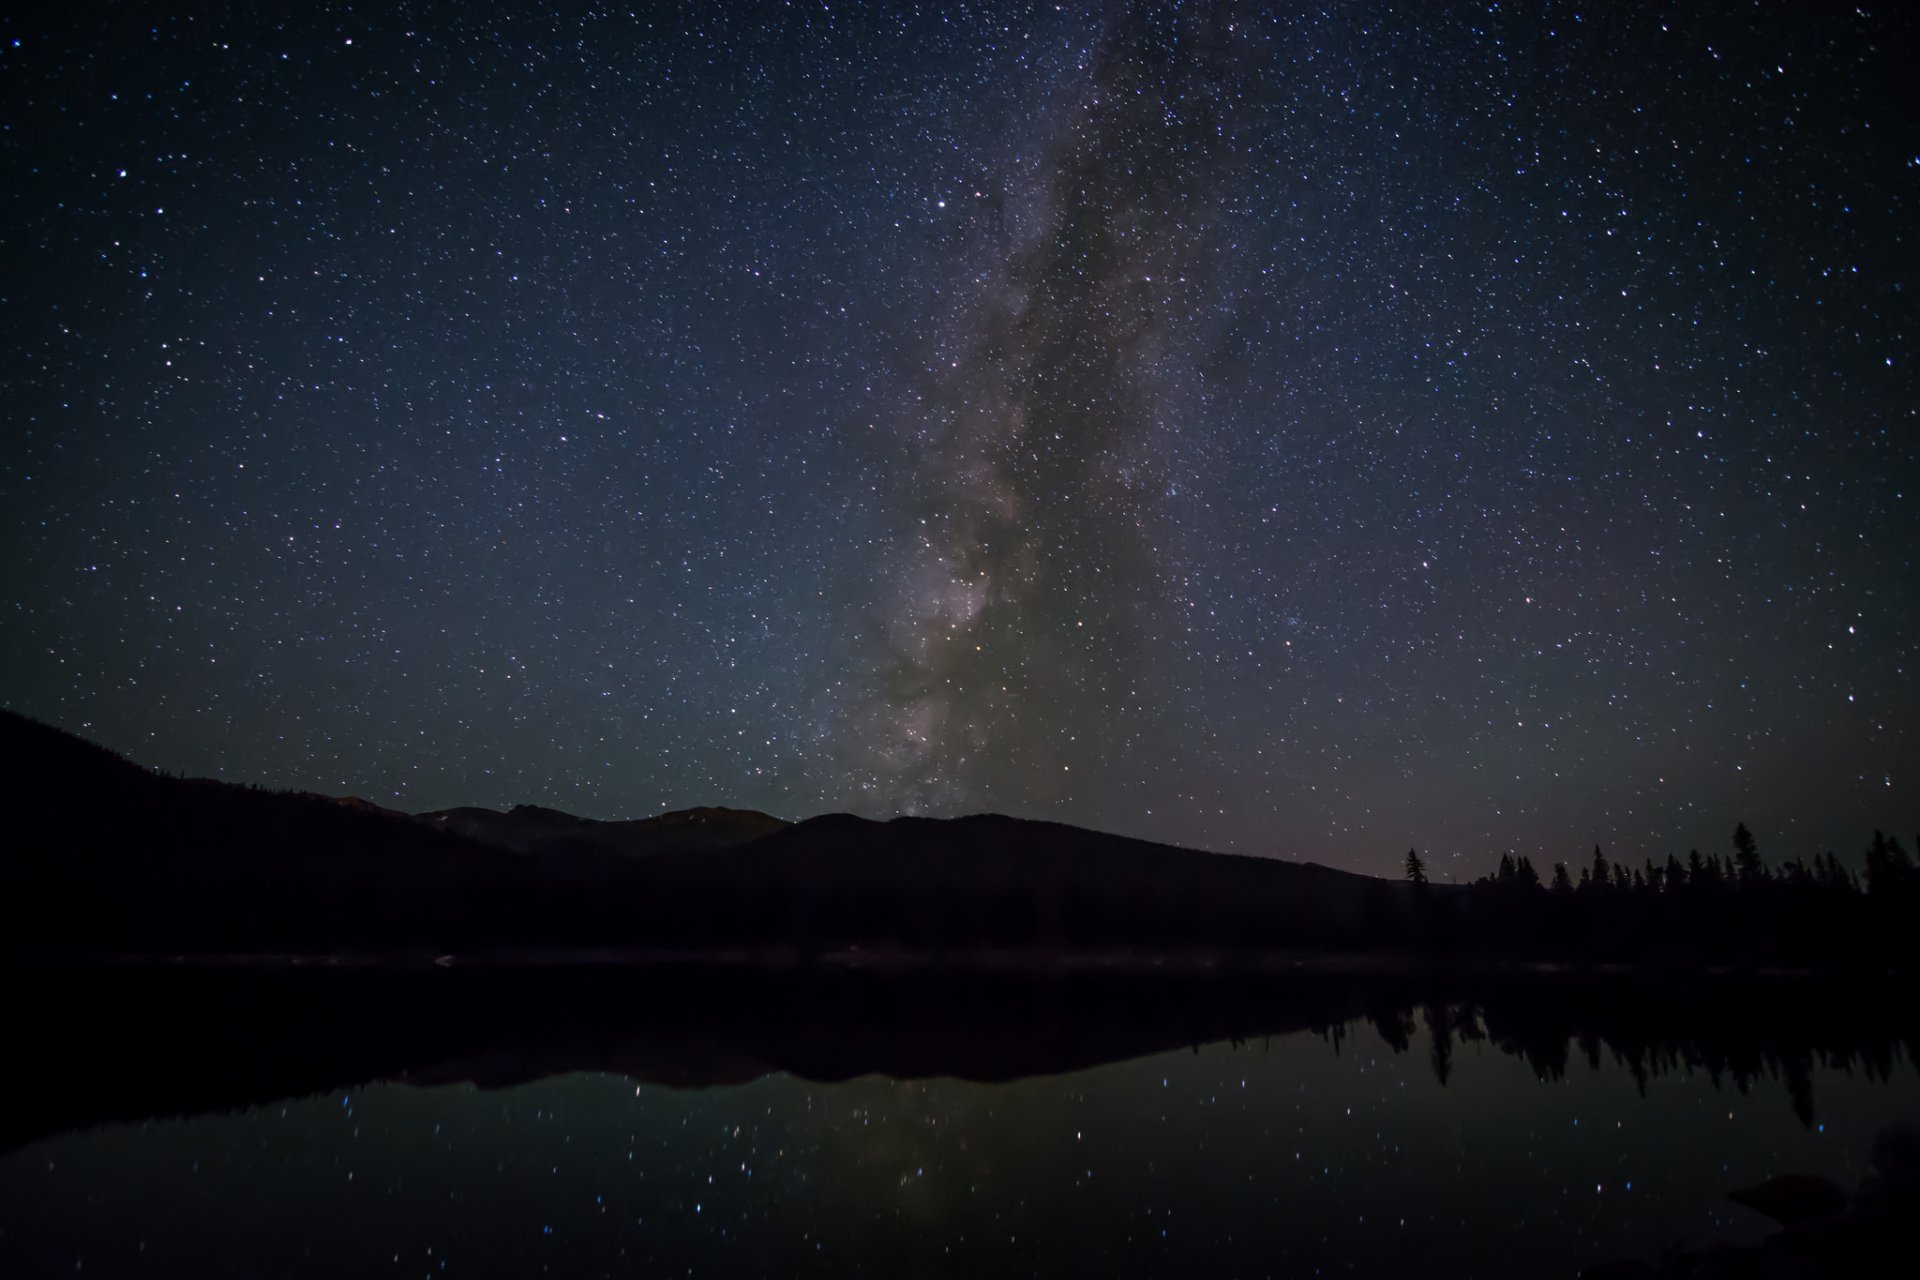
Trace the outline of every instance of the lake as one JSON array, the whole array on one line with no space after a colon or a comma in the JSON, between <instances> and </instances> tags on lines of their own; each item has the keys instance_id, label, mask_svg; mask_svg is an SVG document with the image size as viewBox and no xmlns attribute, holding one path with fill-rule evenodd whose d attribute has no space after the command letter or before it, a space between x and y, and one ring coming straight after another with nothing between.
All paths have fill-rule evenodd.
<instances>
[{"instance_id":1,"label":"lake","mask_svg":"<svg viewBox=\"0 0 1920 1280\"><path fill-rule=\"evenodd\" d=\"M16 1022L40 1048L7 1068L8 1153L0 1156L0 1274L261 1276L424 1275L1561 1275L1682 1245L1761 1240L1773 1225L1726 1195L1783 1171L1859 1184L1879 1129L1920 1118L1920 1072L1888 1006L1805 986L1726 981L1687 987L1544 978L1412 987L1378 975L1212 978L794 978L604 973L540 975L67 975L41 981Z\"/></svg>"}]
</instances>

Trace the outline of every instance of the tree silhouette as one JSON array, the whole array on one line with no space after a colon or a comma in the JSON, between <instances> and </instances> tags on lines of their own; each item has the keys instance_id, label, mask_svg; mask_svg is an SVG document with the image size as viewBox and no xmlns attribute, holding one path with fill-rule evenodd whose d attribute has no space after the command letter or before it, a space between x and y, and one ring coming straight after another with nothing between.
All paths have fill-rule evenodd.
<instances>
[{"instance_id":1,"label":"tree silhouette","mask_svg":"<svg viewBox=\"0 0 1920 1280\"><path fill-rule=\"evenodd\" d=\"M1750 886L1759 881L1765 874L1753 835L1743 822L1737 824L1732 840L1739 881L1744 885Z\"/></svg>"},{"instance_id":2,"label":"tree silhouette","mask_svg":"<svg viewBox=\"0 0 1920 1280\"><path fill-rule=\"evenodd\" d=\"M1416 849L1409 849L1405 859L1405 878L1417 887L1425 887L1429 884L1424 861L1419 856Z\"/></svg>"},{"instance_id":3,"label":"tree silhouette","mask_svg":"<svg viewBox=\"0 0 1920 1280\"><path fill-rule=\"evenodd\" d=\"M1877 898L1887 897L1904 890L1913 874L1913 864L1896 837L1889 837L1876 829L1867 855L1866 866L1867 892Z\"/></svg>"}]
</instances>

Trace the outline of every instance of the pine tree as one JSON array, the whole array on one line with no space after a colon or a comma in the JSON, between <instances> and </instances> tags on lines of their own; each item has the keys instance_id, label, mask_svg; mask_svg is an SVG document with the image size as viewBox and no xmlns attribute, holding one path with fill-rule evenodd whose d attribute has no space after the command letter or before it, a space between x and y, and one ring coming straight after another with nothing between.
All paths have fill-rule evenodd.
<instances>
[{"instance_id":1,"label":"pine tree","mask_svg":"<svg viewBox=\"0 0 1920 1280\"><path fill-rule=\"evenodd\" d=\"M1868 894L1884 894L1891 888L1888 865L1887 842L1883 832L1876 828L1866 856L1865 868Z\"/></svg>"},{"instance_id":2,"label":"pine tree","mask_svg":"<svg viewBox=\"0 0 1920 1280\"><path fill-rule=\"evenodd\" d=\"M1911 883L1915 867L1897 837L1884 836L1877 829L1869 852L1867 865L1868 893L1878 895L1897 894Z\"/></svg>"},{"instance_id":3,"label":"pine tree","mask_svg":"<svg viewBox=\"0 0 1920 1280\"><path fill-rule=\"evenodd\" d=\"M1416 849L1410 849L1406 855L1405 864L1405 878L1417 887L1425 887L1428 883L1425 863L1419 856Z\"/></svg>"},{"instance_id":4,"label":"pine tree","mask_svg":"<svg viewBox=\"0 0 1920 1280\"><path fill-rule=\"evenodd\" d=\"M1764 871L1753 835L1743 822L1737 824L1732 842L1735 853L1735 862L1738 878L1743 887L1751 887L1764 877Z\"/></svg>"}]
</instances>

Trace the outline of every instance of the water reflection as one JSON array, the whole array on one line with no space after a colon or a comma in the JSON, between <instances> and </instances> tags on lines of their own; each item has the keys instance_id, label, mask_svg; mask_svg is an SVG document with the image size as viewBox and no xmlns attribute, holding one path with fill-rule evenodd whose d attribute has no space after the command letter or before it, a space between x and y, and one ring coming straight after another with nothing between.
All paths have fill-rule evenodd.
<instances>
[{"instance_id":1,"label":"water reflection","mask_svg":"<svg viewBox=\"0 0 1920 1280\"><path fill-rule=\"evenodd\" d=\"M17 1020L36 1050L9 1061L5 1113L15 1149L0 1161L0 1272L262 1274L648 1274L1406 1274L1559 1274L1716 1235L1756 1240L1768 1225L1726 1193L1786 1170L1857 1184L1877 1129L1920 1108L1905 1007L1796 983L1653 984L1515 976L1439 982L1375 974L940 978L597 972L558 974L169 974L44 984Z\"/></svg>"}]
</instances>

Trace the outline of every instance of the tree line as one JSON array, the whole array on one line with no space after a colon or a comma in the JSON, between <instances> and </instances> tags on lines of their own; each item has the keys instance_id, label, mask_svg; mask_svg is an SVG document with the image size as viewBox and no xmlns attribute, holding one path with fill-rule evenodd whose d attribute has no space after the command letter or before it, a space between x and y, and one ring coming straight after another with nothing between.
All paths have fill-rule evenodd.
<instances>
[{"instance_id":1,"label":"tree line","mask_svg":"<svg viewBox=\"0 0 1920 1280\"><path fill-rule=\"evenodd\" d=\"M1453 950L1509 952L1588 959L1708 958L1730 960L1809 962L1843 959L1908 962L1902 935L1920 903L1920 869L1899 839L1876 829L1858 873L1829 850L1769 866L1750 828L1740 822L1725 853L1689 852L1635 865L1610 859L1599 845L1584 866L1556 862L1544 877L1529 857L1504 853L1492 874L1438 894L1418 850L1409 850L1403 863L1414 906L1405 925L1422 945Z\"/></svg>"}]
</instances>

